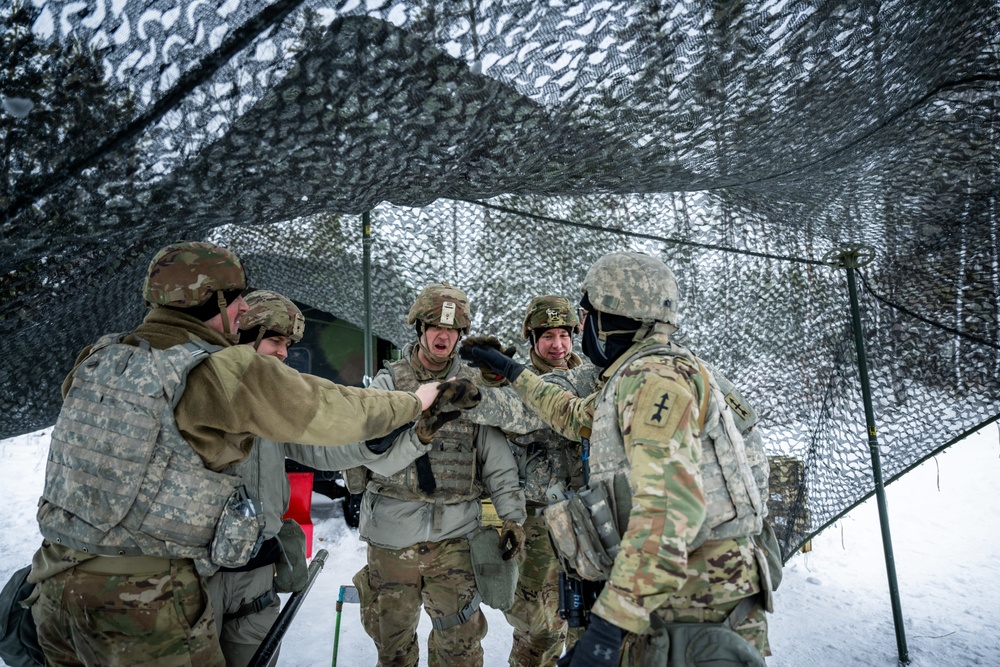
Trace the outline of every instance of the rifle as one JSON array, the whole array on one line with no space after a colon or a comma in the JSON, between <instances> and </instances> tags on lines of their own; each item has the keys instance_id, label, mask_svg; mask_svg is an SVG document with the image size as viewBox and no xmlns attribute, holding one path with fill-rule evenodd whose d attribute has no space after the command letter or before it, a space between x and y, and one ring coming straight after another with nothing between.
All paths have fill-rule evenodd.
<instances>
[{"instance_id":1,"label":"rifle","mask_svg":"<svg viewBox=\"0 0 1000 667\"><path fill-rule=\"evenodd\" d=\"M314 557L308 568L308 579L305 588L292 594L287 601L264 639L251 660L247 667L262 667L268 664L276 652L282 639L304 599L309 592L317 576L322 569L328 556L327 550L321 548Z\"/></svg>"}]
</instances>

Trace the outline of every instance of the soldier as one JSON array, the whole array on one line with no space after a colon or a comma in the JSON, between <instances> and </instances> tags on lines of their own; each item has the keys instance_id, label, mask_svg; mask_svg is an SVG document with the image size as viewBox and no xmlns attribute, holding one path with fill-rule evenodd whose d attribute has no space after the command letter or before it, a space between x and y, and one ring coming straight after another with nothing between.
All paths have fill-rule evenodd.
<instances>
[{"instance_id":1,"label":"soldier","mask_svg":"<svg viewBox=\"0 0 1000 667\"><path fill-rule=\"evenodd\" d=\"M478 530L481 513L480 497L489 494L503 523L499 540L507 559L514 557L523 543L524 497L518 481L516 464L502 432L492 427L479 427L462 417L445 424L435 436L418 432L417 436L433 445L430 452L396 475L372 474L365 487L359 524L360 537L369 544L367 565L353 578L359 593L364 627L378 647L378 665L408 667L418 663L417 627L422 603L434 625L428 640L429 665L483 665L482 641L488 626L479 606L482 592L476 585L468 536ZM479 374L461 364L455 355L458 340L470 328L471 316L465 293L445 283L424 287L405 318L416 329L417 341L404 348L401 360L388 363L373 379L372 387L415 390L421 383L453 377L470 380Z\"/></svg>"},{"instance_id":2,"label":"soldier","mask_svg":"<svg viewBox=\"0 0 1000 667\"><path fill-rule=\"evenodd\" d=\"M566 492L583 486L581 445L545 427L525 434L515 433L517 425L508 418L495 425L503 425L516 459L526 498L528 517L524 524L526 539L513 607L504 614L514 629L509 664L513 667L551 665L577 637L578 632L571 629L572 639L567 641L567 622L559 616L559 563L552 549L542 511L550 502L563 500ZM522 336L530 342L531 368L546 380L576 394L586 396L597 389L597 371L593 365L582 361L573 350L573 336L580 332L580 322L575 309L565 297L549 295L533 298L528 305L522 327ZM469 412L469 418L479 422L487 407ZM572 370L572 375L552 372Z\"/></svg>"},{"instance_id":3,"label":"soldier","mask_svg":"<svg viewBox=\"0 0 1000 667\"><path fill-rule=\"evenodd\" d=\"M272 357L257 354L251 347L236 345L238 320L248 309L242 295L248 284L242 261L228 249L204 242L180 242L163 247L152 259L142 288L146 302L153 308L130 334L106 336L84 349L63 385L64 404L53 431L38 519L43 542L33 559L29 581L38 584L30 601L40 643L48 665L225 665L203 580L221 566L235 567L247 562L259 540L259 521L238 477L229 474L232 465L245 458L257 436L317 445L336 445L381 436L414 420L435 401L437 387L422 387L416 392L369 391L346 387L293 370Z\"/></svg>"},{"instance_id":4,"label":"soldier","mask_svg":"<svg viewBox=\"0 0 1000 667\"><path fill-rule=\"evenodd\" d=\"M713 375L692 353L669 339L677 329L678 288L673 274L662 262L645 254L618 252L601 257L588 272L583 283L583 351L602 371L603 390L581 400L546 382L495 349L485 346L463 347L461 355L477 365L486 365L510 381L514 390L556 430L571 438L591 427L590 485L574 498L549 508L545 513L558 554L591 579L606 579L606 585L592 608L589 628L559 665L609 666L618 664L623 641L627 638L630 664L667 664L667 654L683 657L670 665L693 665L710 654L721 665L764 665L762 655L768 652L762 595L769 589L763 555L750 538L761 530L764 506L743 442Z\"/></svg>"},{"instance_id":5,"label":"soldier","mask_svg":"<svg viewBox=\"0 0 1000 667\"><path fill-rule=\"evenodd\" d=\"M222 568L207 581L227 667L245 667L251 660L276 619L280 608L278 593L299 591L307 579L304 532L293 520L281 518L288 508L290 488L284 465L286 456L319 470L338 470L366 464L383 474L391 474L402 469L429 448L415 438L401 438L397 447L385 442L389 450L381 454L378 447L364 443L338 447L323 447L274 442L258 437L247 459L236 467L264 520L262 545L248 563L236 568ZM284 362L290 346L302 339L305 321L299 308L284 296L267 290L254 290L245 297L248 309L239 322L240 344L252 346L259 354L273 356ZM276 650L269 665L276 664L278 655Z\"/></svg>"}]
</instances>

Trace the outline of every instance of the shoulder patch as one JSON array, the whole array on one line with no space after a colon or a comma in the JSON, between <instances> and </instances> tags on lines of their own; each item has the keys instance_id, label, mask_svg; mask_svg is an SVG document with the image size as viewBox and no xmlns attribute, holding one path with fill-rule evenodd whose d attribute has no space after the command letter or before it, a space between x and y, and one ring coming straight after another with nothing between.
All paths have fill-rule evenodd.
<instances>
[{"instance_id":1,"label":"shoulder patch","mask_svg":"<svg viewBox=\"0 0 1000 667\"><path fill-rule=\"evenodd\" d=\"M738 397L731 392L725 396L726 403L734 410L740 419L747 420L750 415L749 411L741 404Z\"/></svg>"},{"instance_id":2,"label":"shoulder patch","mask_svg":"<svg viewBox=\"0 0 1000 667\"><path fill-rule=\"evenodd\" d=\"M670 438L680 425L683 419L688 417L692 396L690 390L680 382L653 374L649 378L639 390L635 403L634 421L644 425L643 432L659 432L661 437ZM636 430L633 426L633 434L637 435Z\"/></svg>"}]
</instances>

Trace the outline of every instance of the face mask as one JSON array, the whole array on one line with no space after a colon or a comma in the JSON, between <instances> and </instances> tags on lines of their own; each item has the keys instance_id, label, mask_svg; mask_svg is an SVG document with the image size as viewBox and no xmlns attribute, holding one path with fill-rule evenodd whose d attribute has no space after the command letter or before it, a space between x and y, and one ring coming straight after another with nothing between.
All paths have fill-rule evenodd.
<instances>
[{"instance_id":1,"label":"face mask","mask_svg":"<svg viewBox=\"0 0 1000 667\"><path fill-rule=\"evenodd\" d=\"M595 365L602 368L606 368L609 363L606 353L606 347L604 342L599 339L597 328L598 320L597 312L591 312L587 317L584 323L581 342L583 352L590 360Z\"/></svg>"}]
</instances>

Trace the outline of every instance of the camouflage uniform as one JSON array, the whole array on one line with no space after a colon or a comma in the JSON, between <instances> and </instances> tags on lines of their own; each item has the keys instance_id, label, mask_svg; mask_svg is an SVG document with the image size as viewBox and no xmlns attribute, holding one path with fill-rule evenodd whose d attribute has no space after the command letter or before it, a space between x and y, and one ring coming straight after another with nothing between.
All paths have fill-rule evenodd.
<instances>
[{"instance_id":1,"label":"camouflage uniform","mask_svg":"<svg viewBox=\"0 0 1000 667\"><path fill-rule=\"evenodd\" d=\"M235 467L262 514L264 542L254 560L237 569L220 569L207 583L227 667L243 667L249 663L278 616L280 602L277 593L298 590L307 577L303 533L291 519L281 520L290 500L290 487L284 466L286 457L320 470L340 470L360 465L368 465L383 474L391 474L405 467L426 449L408 440L382 454L375 454L363 443L337 447L320 447L275 442L258 437L247 460ZM257 347L264 338L284 335L293 343L300 341L304 332L304 319L300 310L287 298L267 290L257 290L245 297L249 308L240 321L241 341ZM279 656L276 650L269 665L275 665Z\"/></svg>"},{"instance_id":2,"label":"camouflage uniform","mask_svg":"<svg viewBox=\"0 0 1000 667\"><path fill-rule=\"evenodd\" d=\"M514 629L509 664L513 667L523 667L552 664L572 644L582 631L569 628L559 614L559 562L552 548L542 510L549 502L563 499L566 492L577 489L583 485L581 444L554 432L546 426L531 428L535 420L518 420L509 412L488 403L468 412L473 421L502 427L517 461L521 482L524 487L529 517L525 520L526 543L519 566L519 578L513 607L504 614ZM565 328L571 335L579 332L579 320L574 309L564 296L543 296L532 299L527 308L521 335L529 340L532 366L544 379L578 395L586 396L597 389L597 369L573 353L566 359L568 370L555 368L536 352L538 332L557 327Z\"/></svg>"},{"instance_id":3,"label":"camouflage uniform","mask_svg":"<svg viewBox=\"0 0 1000 667\"><path fill-rule=\"evenodd\" d=\"M673 290L651 289L649 301L660 305L637 331L634 345L616 358L601 375L606 384L601 392L579 399L525 370L512 384L514 390L561 434L575 438L582 429L593 429L591 457L592 482L604 482L612 489L618 479L626 481L624 504L616 509L623 534L604 589L591 612L629 632L627 643L632 654L642 654L653 614L664 622L718 622L744 598L756 597L762 584L749 533L719 539L702 537L707 530L706 517L714 511L706 501L702 443L699 432L706 377L694 356L668 339L676 327L676 285ZM601 259L587 276L602 268L614 278L603 285L604 299L597 300L593 284L588 290L596 308L605 307L619 316L638 317L611 309L634 304L626 290L641 293L652 271L670 271L657 260L635 253L616 253ZM757 607L734 629L762 654L767 654L766 622L762 608ZM623 501L616 488L613 498Z\"/></svg>"},{"instance_id":4,"label":"camouflage uniform","mask_svg":"<svg viewBox=\"0 0 1000 667\"><path fill-rule=\"evenodd\" d=\"M480 495L489 494L501 518L524 523L524 497L518 483L516 465L501 431L458 418L434 434L428 463L438 487L429 493L417 482L421 477L418 462L393 476L373 475L367 484L362 502L359 533L368 544L368 563L353 579L359 593L364 628L377 645L379 665L407 667L418 663L417 626L421 604L435 624L428 640L429 665L483 665L482 641L488 626L480 610L467 535L478 527L481 516ZM446 285L432 285L422 292L408 315L408 323L418 323L418 342L406 347L401 360L390 363L373 379L372 386L388 389L453 377L472 378L472 372L451 355L451 360L440 372L429 371L419 360L418 349L424 350L424 326L455 328L464 333L469 327L469 312L464 293Z\"/></svg>"},{"instance_id":5,"label":"camouflage uniform","mask_svg":"<svg viewBox=\"0 0 1000 667\"><path fill-rule=\"evenodd\" d=\"M211 482L217 492L228 483L232 492L239 479L228 474L232 464L246 457L256 435L311 444L335 445L380 436L418 417L421 399L410 393L365 392L301 374L244 346L231 346L235 332L221 333L204 324L215 313L223 313L247 285L240 261L230 251L204 243L180 243L163 249L153 258L144 288L145 301L154 306L139 327L111 349L119 355L133 348L137 358L191 343L222 348L188 369L183 392L173 395L174 409L158 432L188 445L193 456L155 496L116 497L111 491L130 479L104 479L135 468L140 490L152 489L154 480L147 479L156 460L137 462L128 460L137 445L148 446L148 442L130 439L131 432L150 437L149 417L138 409L113 412L110 404L123 398L111 392L104 400L75 377L89 373L110 352L84 350L63 386L64 407L57 422L38 517L44 540L34 557L29 581L38 584L32 607L42 649L51 665L224 665L216 628L202 578L218 567L211 546L213 516L185 508L202 500L207 488L190 495L181 486ZM178 525L201 523L208 529L201 540L184 544L156 537L147 523L117 523L122 517L140 516L141 505L151 504L150 518L177 512ZM135 386L154 397L158 373L151 373ZM115 435L101 426L118 422L127 425ZM110 525L104 537L94 537L94 525ZM170 530L170 522L160 522L156 536ZM77 488L92 501L73 500ZM104 518L92 516L103 508L114 510ZM127 380L128 363L117 370ZM115 610L110 614L94 614L97 609ZM205 511L219 505L204 503Z\"/></svg>"}]
</instances>

